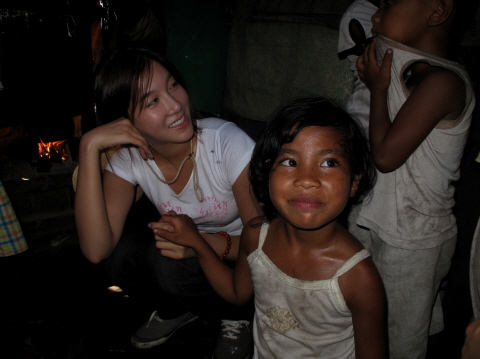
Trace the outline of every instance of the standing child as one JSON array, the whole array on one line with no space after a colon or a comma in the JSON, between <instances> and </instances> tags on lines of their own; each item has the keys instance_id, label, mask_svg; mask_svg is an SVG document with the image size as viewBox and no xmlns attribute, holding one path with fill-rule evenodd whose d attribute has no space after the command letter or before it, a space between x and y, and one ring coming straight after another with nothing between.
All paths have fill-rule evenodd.
<instances>
[{"instance_id":1,"label":"standing child","mask_svg":"<svg viewBox=\"0 0 480 359\"><path fill-rule=\"evenodd\" d=\"M369 141L374 161L378 170L378 179L372 191L364 201L356 223L369 229L369 243L363 243L369 249L382 277L387 293L389 318L390 358L425 358L428 336L443 330L443 318L438 293L440 282L448 272L455 247L457 231L455 217L452 211L454 204L454 189L452 182L459 179L459 166L466 141L475 102L471 84L464 68L452 60L451 44L459 41L459 37L451 38L452 34L457 34L457 25L464 24L462 7L468 2L451 0L395 0L383 2L372 18L374 38L357 62L359 77L364 80L370 91Z\"/></svg>"},{"instance_id":2,"label":"standing child","mask_svg":"<svg viewBox=\"0 0 480 359\"><path fill-rule=\"evenodd\" d=\"M222 263L202 238L195 234L194 223L187 217L172 212L163 214L161 223L152 224L155 233L176 243L193 248L205 273L215 290L228 301L239 304L246 303L255 292L256 313L254 322L255 358L386 358L386 319L384 290L378 273L368 253L356 238L340 225L337 219L351 197L370 187L374 177L374 173L366 141L356 123L344 112L322 99L307 99L296 101L280 110L275 118L268 123L255 148L251 163L250 179L258 200L264 205L265 217L253 219L243 229L238 259L234 271Z\"/></svg>"}]
</instances>

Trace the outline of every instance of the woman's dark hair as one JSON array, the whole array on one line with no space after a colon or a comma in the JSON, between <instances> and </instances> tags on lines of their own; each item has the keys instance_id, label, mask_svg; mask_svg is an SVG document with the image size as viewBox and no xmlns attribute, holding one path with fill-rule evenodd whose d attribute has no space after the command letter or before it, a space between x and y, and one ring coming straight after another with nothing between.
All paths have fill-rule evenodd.
<instances>
[{"instance_id":1,"label":"woman's dark hair","mask_svg":"<svg viewBox=\"0 0 480 359\"><path fill-rule=\"evenodd\" d=\"M362 175L358 187L357 196L373 187L376 176L376 172L368 145L362 130L354 120L344 111L331 104L328 100L321 98L308 98L294 101L279 110L267 124L262 133L254 149L251 161L249 174L254 193L263 208L266 220L271 221L278 213L271 201L269 194L269 179L270 171L281 148L286 143L290 143L301 130L309 126L332 127L342 134L343 138L340 144L343 148L349 161L352 171L352 182L355 175Z\"/></svg>"},{"instance_id":2,"label":"woman's dark hair","mask_svg":"<svg viewBox=\"0 0 480 359\"><path fill-rule=\"evenodd\" d=\"M184 85L181 77L172 64L159 54L150 50L141 48L126 48L118 50L103 63L96 72L94 80L94 93L97 113L102 123L107 123L122 117L128 118L132 121L136 108L144 106L140 98L143 92L150 84L150 80L153 69L153 63L156 62L163 66L176 80L179 84ZM193 117L193 111L191 113Z\"/></svg>"}]
</instances>

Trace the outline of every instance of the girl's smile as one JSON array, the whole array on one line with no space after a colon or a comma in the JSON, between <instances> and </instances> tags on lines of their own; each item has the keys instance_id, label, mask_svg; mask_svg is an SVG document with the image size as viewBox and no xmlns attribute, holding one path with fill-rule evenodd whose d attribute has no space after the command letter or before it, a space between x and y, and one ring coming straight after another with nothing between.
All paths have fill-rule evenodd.
<instances>
[{"instance_id":1,"label":"girl's smile","mask_svg":"<svg viewBox=\"0 0 480 359\"><path fill-rule=\"evenodd\" d=\"M334 222L346 205L350 196L354 195L356 188L356 182L352 180L350 165L348 160L345 156L341 143L343 135L331 127L310 126L301 130L291 143L284 144L271 169L269 187L271 200L281 217L294 227L304 229L317 229Z\"/></svg>"},{"instance_id":2,"label":"girl's smile","mask_svg":"<svg viewBox=\"0 0 480 359\"><path fill-rule=\"evenodd\" d=\"M305 196L298 196L289 200L290 205L300 210L306 210L317 209L321 208L324 204L323 202L316 198L312 196L308 195L303 195Z\"/></svg>"}]
</instances>

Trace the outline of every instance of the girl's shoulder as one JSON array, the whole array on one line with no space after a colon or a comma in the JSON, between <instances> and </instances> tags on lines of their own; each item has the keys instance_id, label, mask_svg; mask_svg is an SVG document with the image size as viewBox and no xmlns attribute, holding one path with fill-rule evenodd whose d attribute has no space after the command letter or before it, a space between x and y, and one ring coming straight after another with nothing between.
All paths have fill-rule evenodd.
<instances>
[{"instance_id":1,"label":"girl's shoulder","mask_svg":"<svg viewBox=\"0 0 480 359\"><path fill-rule=\"evenodd\" d=\"M357 255L361 256L362 260L356 261L354 266L353 266L341 276L339 278L339 285L344 296L347 301L359 290L363 287L366 288L374 288L381 291L383 290L383 285L378 271L370 255L359 241L347 231L348 237L346 239L344 248L347 256L349 257L346 262Z\"/></svg>"},{"instance_id":2,"label":"girl's shoulder","mask_svg":"<svg viewBox=\"0 0 480 359\"><path fill-rule=\"evenodd\" d=\"M264 225L264 216L259 216L253 218L246 223L243 228L242 233L242 239L243 245L246 251L247 251L247 255L251 253L257 249L259 244L260 234Z\"/></svg>"},{"instance_id":3,"label":"girl's shoulder","mask_svg":"<svg viewBox=\"0 0 480 359\"><path fill-rule=\"evenodd\" d=\"M364 249L365 249L359 240L346 229L342 226L339 226L337 245L336 246L341 254L342 258L345 262L347 261L356 254Z\"/></svg>"}]
</instances>

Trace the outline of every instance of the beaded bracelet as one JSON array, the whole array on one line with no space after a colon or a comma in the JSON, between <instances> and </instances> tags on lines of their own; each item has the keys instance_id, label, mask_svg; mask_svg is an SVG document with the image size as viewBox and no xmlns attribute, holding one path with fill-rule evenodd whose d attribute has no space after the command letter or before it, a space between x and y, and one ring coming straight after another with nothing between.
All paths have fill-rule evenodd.
<instances>
[{"instance_id":1,"label":"beaded bracelet","mask_svg":"<svg viewBox=\"0 0 480 359\"><path fill-rule=\"evenodd\" d=\"M223 261L226 258L230 251L232 242L231 239L230 235L226 232L224 231L220 231L216 233L216 234L224 236L226 238L227 244L226 248L224 252L220 257Z\"/></svg>"}]
</instances>

